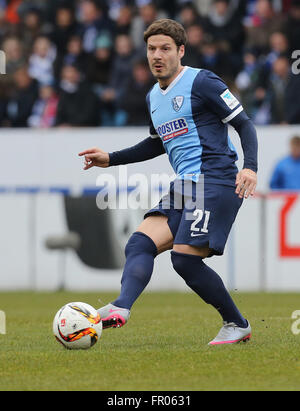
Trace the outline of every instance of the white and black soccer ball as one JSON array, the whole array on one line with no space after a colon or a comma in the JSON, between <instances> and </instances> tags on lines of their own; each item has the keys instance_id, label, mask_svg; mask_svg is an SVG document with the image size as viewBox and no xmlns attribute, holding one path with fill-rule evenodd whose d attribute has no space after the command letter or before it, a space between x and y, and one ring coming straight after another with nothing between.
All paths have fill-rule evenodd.
<instances>
[{"instance_id":1,"label":"white and black soccer ball","mask_svg":"<svg viewBox=\"0 0 300 411\"><path fill-rule=\"evenodd\" d=\"M76 350L81 349L88 349L95 345L100 338L102 333L102 322L99 313L91 306L85 303L79 302L72 303L68 303L59 310L56 315L53 322L53 332L58 342L68 349L72 349Z\"/></svg>"}]
</instances>

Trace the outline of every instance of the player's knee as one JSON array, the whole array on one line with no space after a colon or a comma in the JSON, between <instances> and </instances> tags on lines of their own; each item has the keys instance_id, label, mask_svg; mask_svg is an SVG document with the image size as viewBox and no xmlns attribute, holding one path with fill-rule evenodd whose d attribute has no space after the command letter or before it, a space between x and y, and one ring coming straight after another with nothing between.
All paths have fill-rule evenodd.
<instances>
[{"instance_id":1,"label":"player's knee","mask_svg":"<svg viewBox=\"0 0 300 411\"><path fill-rule=\"evenodd\" d=\"M198 287L202 280L201 270L204 265L203 261L202 261L201 257L179 253L172 250L171 255L171 259L173 266L175 270L183 279L189 287L193 288L197 283ZM196 259L197 266L197 275L195 275L195 270L190 267L194 264Z\"/></svg>"},{"instance_id":2,"label":"player's knee","mask_svg":"<svg viewBox=\"0 0 300 411\"><path fill-rule=\"evenodd\" d=\"M181 275L185 272L186 268L186 261L183 255L177 252L172 251L171 254L171 259L173 267L178 274Z\"/></svg>"},{"instance_id":3,"label":"player's knee","mask_svg":"<svg viewBox=\"0 0 300 411\"><path fill-rule=\"evenodd\" d=\"M204 265L203 261L198 256L194 256L183 254L177 252L171 251L171 259L173 266L175 270L184 280L188 286L192 288L196 285L199 286L202 280L201 275L201 269ZM198 261L197 262L197 267L198 271L196 277L194 271L190 265L191 262L195 257Z\"/></svg>"},{"instance_id":4,"label":"player's knee","mask_svg":"<svg viewBox=\"0 0 300 411\"><path fill-rule=\"evenodd\" d=\"M157 248L155 244L150 237L140 232L137 232L132 235L127 244L125 248L125 256L128 258L130 255L135 254L145 253L153 255L155 258L157 255Z\"/></svg>"}]
</instances>

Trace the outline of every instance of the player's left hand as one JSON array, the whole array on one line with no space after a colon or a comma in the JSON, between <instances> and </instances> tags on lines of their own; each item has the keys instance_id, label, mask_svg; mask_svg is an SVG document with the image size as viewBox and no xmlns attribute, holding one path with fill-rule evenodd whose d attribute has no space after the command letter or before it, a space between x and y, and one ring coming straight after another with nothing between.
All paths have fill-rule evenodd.
<instances>
[{"instance_id":1,"label":"player's left hand","mask_svg":"<svg viewBox=\"0 0 300 411\"><path fill-rule=\"evenodd\" d=\"M246 199L250 197L248 196L254 196L256 187L257 185L257 174L253 171L249 169L243 169L242 171L238 173L236 180L236 193L241 199L245 198Z\"/></svg>"}]
</instances>

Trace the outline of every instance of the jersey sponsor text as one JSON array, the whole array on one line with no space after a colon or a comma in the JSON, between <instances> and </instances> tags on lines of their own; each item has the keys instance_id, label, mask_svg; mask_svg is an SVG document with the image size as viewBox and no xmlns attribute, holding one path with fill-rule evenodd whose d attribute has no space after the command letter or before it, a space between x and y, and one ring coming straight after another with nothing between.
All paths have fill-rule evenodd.
<instances>
[{"instance_id":1,"label":"jersey sponsor text","mask_svg":"<svg viewBox=\"0 0 300 411\"><path fill-rule=\"evenodd\" d=\"M159 135L163 140L164 141L168 141L178 136L185 134L189 132L187 121L183 118L179 118L181 119L176 119L172 121L164 123L157 128L157 131Z\"/></svg>"}]
</instances>

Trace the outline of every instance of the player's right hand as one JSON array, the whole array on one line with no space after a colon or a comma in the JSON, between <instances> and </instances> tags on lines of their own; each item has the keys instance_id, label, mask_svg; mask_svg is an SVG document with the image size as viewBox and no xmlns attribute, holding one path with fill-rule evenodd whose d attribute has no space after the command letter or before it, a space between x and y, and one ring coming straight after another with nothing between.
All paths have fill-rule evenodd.
<instances>
[{"instance_id":1,"label":"player's right hand","mask_svg":"<svg viewBox=\"0 0 300 411\"><path fill-rule=\"evenodd\" d=\"M85 157L84 170L88 170L93 167L98 167L105 168L109 167L109 154L98 148L93 148L87 150L80 153L79 154L80 157Z\"/></svg>"}]
</instances>

